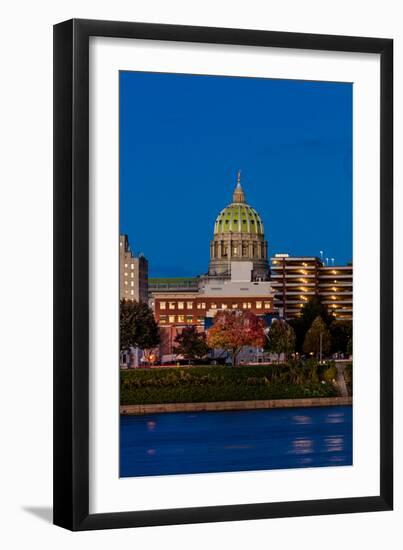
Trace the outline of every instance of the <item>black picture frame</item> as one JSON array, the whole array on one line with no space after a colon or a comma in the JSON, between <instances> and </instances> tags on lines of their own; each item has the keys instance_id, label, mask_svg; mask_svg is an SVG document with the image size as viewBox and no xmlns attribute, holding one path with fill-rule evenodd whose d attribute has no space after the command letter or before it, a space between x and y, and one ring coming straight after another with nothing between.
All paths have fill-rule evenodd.
<instances>
[{"instance_id":1,"label":"black picture frame","mask_svg":"<svg viewBox=\"0 0 403 550\"><path fill-rule=\"evenodd\" d=\"M393 505L393 209L393 39L320 35L280 32L74 19L55 25L54 30L54 373L54 524L72 530L83 530L226 521L391 510ZM380 490L378 495L351 498L216 506L93 514L89 512L89 219L89 38L93 36L238 45L352 52L377 53L381 57L380 192L381 228L380 291Z\"/></svg>"}]
</instances>

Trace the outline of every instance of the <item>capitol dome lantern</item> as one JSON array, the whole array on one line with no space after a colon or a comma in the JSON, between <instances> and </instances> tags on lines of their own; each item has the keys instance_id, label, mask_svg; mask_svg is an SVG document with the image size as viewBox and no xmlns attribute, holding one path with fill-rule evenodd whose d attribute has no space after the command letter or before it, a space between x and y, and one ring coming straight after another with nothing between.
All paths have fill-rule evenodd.
<instances>
[{"instance_id":1,"label":"capitol dome lantern","mask_svg":"<svg viewBox=\"0 0 403 550\"><path fill-rule=\"evenodd\" d=\"M257 211L246 203L245 194L241 184L239 170L236 186L234 190L232 202L219 213L215 221L213 239L210 244L210 253L209 276L230 277L231 261L245 261L254 263L252 277L256 280L267 280L269 276L267 241L265 239L263 222Z\"/></svg>"}]
</instances>

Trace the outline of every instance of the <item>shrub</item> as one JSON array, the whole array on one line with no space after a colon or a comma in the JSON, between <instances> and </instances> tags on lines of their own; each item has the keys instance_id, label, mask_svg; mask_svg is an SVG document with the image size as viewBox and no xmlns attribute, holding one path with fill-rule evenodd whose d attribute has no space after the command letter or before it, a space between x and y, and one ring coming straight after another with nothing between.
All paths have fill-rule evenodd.
<instances>
[{"instance_id":1,"label":"shrub","mask_svg":"<svg viewBox=\"0 0 403 550\"><path fill-rule=\"evenodd\" d=\"M323 378L326 382L330 383L335 379L337 378L337 370L336 366L332 365L325 370L323 374Z\"/></svg>"},{"instance_id":2,"label":"shrub","mask_svg":"<svg viewBox=\"0 0 403 550\"><path fill-rule=\"evenodd\" d=\"M330 385L313 382L309 375L302 378L302 383L291 383L295 376L295 369L304 369L303 365L294 363L293 365L264 365L252 366L244 365L234 368L219 366L172 368L167 367L148 369L138 369L121 371L121 405L156 403L246 400L277 399L307 397L324 397L336 395L336 390ZM310 369L316 369L318 364L312 363Z\"/></svg>"}]
</instances>

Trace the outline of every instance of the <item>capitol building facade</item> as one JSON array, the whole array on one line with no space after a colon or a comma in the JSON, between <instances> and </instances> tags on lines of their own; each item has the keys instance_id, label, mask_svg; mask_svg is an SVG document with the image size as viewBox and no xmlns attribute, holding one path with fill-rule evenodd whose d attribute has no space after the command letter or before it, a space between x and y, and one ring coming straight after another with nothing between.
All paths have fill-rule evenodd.
<instances>
[{"instance_id":1,"label":"capitol building facade","mask_svg":"<svg viewBox=\"0 0 403 550\"><path fill-rule=\"evenodd\" d=\"M257 211L246 203L245 195L240 180L240 172L238 172L237 184L233 193L233 201L221 211L215 220L213 238L210 244L210 259L208 276L231 276L231 262L252 262L253 268L251 277L255 280L269 280L268 245L265 239L263 222Z\"/></svg>"},{"instance_id":2,"label":"capitol building facade","mask_svg":"<svg viewBox=\"0 0 403 550\"><path fill-rule=\"evenodd\" d=\"M262 317L271 318L274 313L274 292L269 280L270 272L268 258L268 245L265 239L263 222L257 211L247 204L238 172L237 182L233 193L232 202L219 213L213 226L213 237L210 243L210 260L207 273L194 279L192 284L187 288L184 281L174 279L174 284L169 284L169 280L164 280L150 287L150 304L161 330L162 341L161 348L161 356L173 354L173 344L177 333L186 325L196 325L200 331L206 330L211 325L216 314L224 310L238 310L251 312Z\"/></svg>"}]
</instances>

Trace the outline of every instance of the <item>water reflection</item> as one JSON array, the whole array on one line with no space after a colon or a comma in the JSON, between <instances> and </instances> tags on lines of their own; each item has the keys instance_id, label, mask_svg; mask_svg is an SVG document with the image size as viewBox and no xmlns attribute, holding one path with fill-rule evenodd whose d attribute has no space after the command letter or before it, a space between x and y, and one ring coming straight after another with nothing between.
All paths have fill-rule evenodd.
<instances>
[{"instance_id":1,"label":"water reflection","mask_svg":"<svg viewBox=\"0 0 403 550\"><path fill-rule=\"evenodd\" d=\"M339 452L343 451L343 437L338 436L336 437L331 437L325 438L326 450L328 452Z\"/></svg>"},{"instance_id":2,"label":"water reflection","mask_svg":"<svg viewBox=\"0 0 403 550\"><path fill-rule=\"evenodd\" d=\"M296 415L297 416L293 416L292 419L295 423L300 424L309 424L313 421L312 420L310 416Z\"/></svg>"},{"instance_id":3,"label":"water reflection","mask_svg":"<svg viewBox=\"0 0 403 550\"><path fill-rule=\"evenodd\" d=\"M319 407L314 408L282 409L243 411L156 414L140 416L121 416L120 473L121 477L256 470L352 465L352 407Z\"/></svg>"},{"instance_id":4,"label":"water reflection","mask_svg":"<svg viewBox=\"0 0 403 550\"><path fill-rule=\"evenodd\" d=\"M344 420L344 415L341 413L331 413L333 414L328 414L326 420L327 423L342 423Z\"/></svg>"},{"instance_id":5,"label":"water reflection","mask_svg":"<svg viewBox=\"0 0 403 550\"><path fill-rule=\"evenodd\" d=\"M308 454L313 452L313 440L307 439L298 438L293 441L292 442L292 451L289 452L299 455L304 454Z\"/></svg>"}]
</instances>

